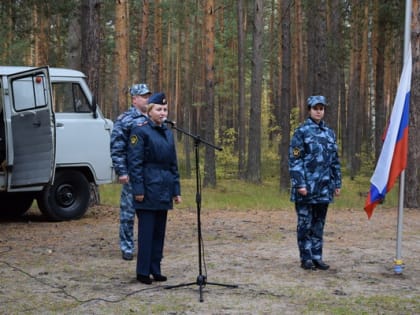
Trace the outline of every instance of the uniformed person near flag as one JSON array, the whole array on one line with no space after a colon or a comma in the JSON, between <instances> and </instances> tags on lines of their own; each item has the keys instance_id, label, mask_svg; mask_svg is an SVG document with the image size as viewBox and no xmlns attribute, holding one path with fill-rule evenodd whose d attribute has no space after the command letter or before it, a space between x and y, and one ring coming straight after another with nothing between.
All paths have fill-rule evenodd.
<instances>
[{"instance_id":1,"label":"uniformed person near flag","mask_svg":"<svg viewBox=\"0 0 420 315\"><path fill-rule=\"evenodd\" d=\"M330 267L323 260L323 235L328 206L332 202L334 197L340 195L341 183L341 169L338 154L338 148L334 131L327 126L323 120L327 104L326 97L319 95L308 97L307 104L309 115L305 122L296 129L291 140L289 151L289 169L291 181L291 199L295 204L295 208L297 215L297 242L300 255L301 268L311 270L319 269L326 270Z\"/></svg>"},{"instance_id":2,"label":"uniformed person near flag","mask_svg":"<svg viewBox=\"0 0 420 315\"><path fill-rule=\"evenodd\" d=\"M151 94L150 90L146 84L134 84L130 89L132 104L129 110L120 115L116 120L114 124L111 136L111 155L113 166L118 177L119 183L123 184L120 201L120 214L119 237L120 248L123 260L132 260L135 248L134 243L134 237L133 233L135 217L135 211L133 205L133 198L129 179L127 161L127 151L131 129L137 125L142 123L146 120L148 100Z\"/></svg>"},{"instance_id":3,"label":"uniformed person near flag","mask_svg":"<svg viewBox=\"0 0 420 315\"><path fill-rule=\"evenodd\" d=\"M172 132L164 122L168 115L168 106L164 93L156 93L150 97L147 113L148 117L144 122L133 129L130 136L130 143L128 153L128 166L134 201L134 205L139 220L138 229L138 247L136 271L138 281L145 284L150 284L154 281L166 281L167 277L161 273L161 261L163 257L164 242L168 209L173 209L173 202L180 203L181 199L180 183L178 170L175 144Z\"/></svg>"}]
</instances>

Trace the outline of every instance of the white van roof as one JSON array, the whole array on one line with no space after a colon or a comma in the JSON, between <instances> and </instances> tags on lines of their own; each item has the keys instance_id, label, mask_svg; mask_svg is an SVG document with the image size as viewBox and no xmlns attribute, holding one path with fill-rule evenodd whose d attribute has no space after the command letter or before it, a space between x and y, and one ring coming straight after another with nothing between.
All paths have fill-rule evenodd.
<instances>
[{"instance_id":1,"label":"white van roof","mask_svg":"<svg viewBox=\"0 0 420 315\"><path fill-rule=\"evenodd\" d=\"M71 69L63 68L50 67L49 70L51 78L52 77L77 77L81 77L85 78L86 76L80 71ZM0 66L0 76L5 75L10 75L12 74L30 70L34 69L37 67L21 66Z\"/></svg>"}]
</instances>

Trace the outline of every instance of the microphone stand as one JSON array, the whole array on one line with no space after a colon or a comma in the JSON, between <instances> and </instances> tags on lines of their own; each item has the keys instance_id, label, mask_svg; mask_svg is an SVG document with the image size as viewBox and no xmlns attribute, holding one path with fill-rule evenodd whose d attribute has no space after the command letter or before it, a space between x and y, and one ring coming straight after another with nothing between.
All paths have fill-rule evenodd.
<instances>
[{"instance_id":1,"label":"microphone stand","mask_svg":"<svg viewBox=\"0 0 420 315\"><path fill-rule=\"evenodd\" d=\"M200 138L200 136L194 135L181 128L177 127L174 122L166 120L165 122L170 125L173 129L177 130L190 137L194 139L195 157L196 179L196 196L197 218L198 246L198 259L199 274L195 282L185 283L180 284L176 285L166 286L165 289L169 289L183 287L192 285L197 284L199 287L199 301L203 303L203 288L207 285L205 284L222 286L232 288L236 288L239 286L237 285L216 283L207 281L207 276L202 274L202 265L204 253L202 245L201 218L201 184L200 179L199 156L199 146L201 142L217 150L221 151L222 147L218 147Z\"/></svg>"}]
</instances>

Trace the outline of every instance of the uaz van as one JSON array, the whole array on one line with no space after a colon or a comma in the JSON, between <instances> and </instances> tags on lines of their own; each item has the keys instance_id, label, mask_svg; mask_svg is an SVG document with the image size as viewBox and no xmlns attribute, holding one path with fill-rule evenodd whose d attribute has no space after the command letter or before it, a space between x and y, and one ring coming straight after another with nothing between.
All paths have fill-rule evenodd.
<instances>
[{"instance_id":1,"label":"uaz van","mask_svg":"<svg viewBox=\"0 0 420 315\"><path fill-rule=\"evenodd\" d=\"M84 215L91 200L91 190L98 185L112 182L114 177L109 147L112 122L104 117L97 105L94 97L88 87L83 73L69 69L43 67L39 68L0 66L0 216L21 215L27 211L36 199L39 208L48 218L55 221L77 219Z\"/></svg>"}]
</instances>

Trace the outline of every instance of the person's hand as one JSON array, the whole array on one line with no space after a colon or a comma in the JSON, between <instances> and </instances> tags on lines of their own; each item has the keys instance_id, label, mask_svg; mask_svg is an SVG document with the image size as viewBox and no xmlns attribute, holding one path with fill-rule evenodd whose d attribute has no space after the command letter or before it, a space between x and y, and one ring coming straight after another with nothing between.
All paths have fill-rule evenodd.
<instances>
[{"instance_id":1,"label":"person's hand","mask_svg":"<svg viewBox=\"0 0 420 315\"><path fill-rule=\"evenodd\" d=\"M173 199L176 204L178 204L182 202L182 200L181 196L175 196Z\"/></svg>"},{"instance_id":2,"label":"person's hand","mask_svg":"<svg viewBox=\"0 0 420 315\"><path fill-rule=\"evenodd\" d=\"M144 195L135 195L134 197L136 201L141 202L144 200Z\"/></svg>"},{"instance_id":3,"label":"person's hand","mask_svg":"<svg viewBox=\"0 0 420 315\"><path fill-rule=\"evenodd\" d=\"M340 188L336 188L335 191L335 196L340 196L341 190Z\"/></svg>"},{"instance_id":4,"label":"person's hand","mask_svg":"<svg viewBox=\"0 0 420 315\"><path fill-rule=\"evenodd\" d=\"M129 176L127 175L121 175L123 176L119 176L118 181L119 179L119 183L124 184L128 184L129 182Z\"/></svg>"},{"instance_id":5,"label":"person's hand","mask_svg":"<svg viewBox=\"0 0 420 315\"><path fill-rule=\"evenodd\" d=\"M300 195L304 196L308 195L306 194L308 193L306 188L304 187L300 188L297 189L297 190Z\"/></svg>"}]
</instances>

